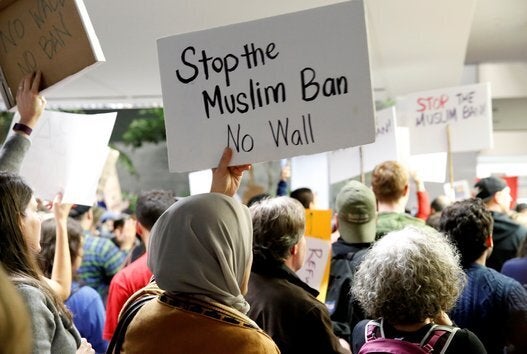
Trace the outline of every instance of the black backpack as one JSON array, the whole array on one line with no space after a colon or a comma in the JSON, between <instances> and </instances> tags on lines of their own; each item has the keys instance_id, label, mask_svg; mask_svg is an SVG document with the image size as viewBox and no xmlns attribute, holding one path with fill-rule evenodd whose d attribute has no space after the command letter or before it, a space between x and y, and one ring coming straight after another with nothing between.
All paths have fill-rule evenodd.
<instances>
[{"instance_id":1,"label":"black backpack","mask_svg":"<svg viewBox=\"0 0 527 354\"><path fill-rule=\"evenodd\" d=\"M339 337L350 341L351 332L354 326L361 320L365 318L364 313L358 302L353 300L350 291L353 281L355 273L369 248L365 248L357 251L333 256L331 261L330 270L330 274L325 303L329 311L333 326L334 333Z\"/></svg>"}]
</instances>

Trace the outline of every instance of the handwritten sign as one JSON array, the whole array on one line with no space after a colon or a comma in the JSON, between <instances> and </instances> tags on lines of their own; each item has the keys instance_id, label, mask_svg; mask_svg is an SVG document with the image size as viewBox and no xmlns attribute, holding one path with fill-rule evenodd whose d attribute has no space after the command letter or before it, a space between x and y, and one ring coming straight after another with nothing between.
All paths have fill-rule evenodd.
<instances>
[{"instance_id":1,"label":"handwritten sign","mask_svg":"<svg viewBox=\"0 0 527 354\"><path fill-rule=\"evenodd\" d=\"M305 261L303 267L297 271L297 276L313 288L317 289L321 293L318 297L319 301L324 301L329 279L329 269L331 254L331 224L332 210L306 210L306 228L305 235L307 243Z\"/></svg>"},{"instance_id":2,"label":"handwritten sign","mask_svg":"<svg viewBox=\"0 0 527 354\"><path fill-rule=\"evenodd\" d=\"M225 145L233 148L235 153L232 164L252 163L320 152L372 142L374 138L373 104L363 1L350 1L305 11L164 38L158 40L158 53L162 85L170 171L185 172L215 167Z\"/></svg>"},{"instance_id":3,"label":"handwritten sign","mask_svg":"<svg viewBox=\"0 0 527 354\"><path fill-rule=\"evenodd\" d=\"M397 102L397 115L403 115L410 132L410 144L411 154L422 154L448 151L447 134L447 125L450 126L451 138L451 152L475 151L492 147L492 115L490 85L488 83L421 92L409 95Z\"/></svg>"},{"instance_id":4,"label":"handwritten sign","mask_svg":"<svg viewBox=\"0 0 527 354\"><path fill-rule=\"evenodd\" d=\"M0 8L0 61L2 89L2 95L4 102L9 109L16 104L14 99L18 85L23 76L36 70L41 70L43 74L41 87L42 91L69 77L79 73L86 68L104 60L103 54L82 0L17 0L8 2Z\"/></svg>"},{"instance_id":5,"label":"handwritten sign","mask_svg":"<svg viewBox=\"0 0 527 354\"><path fill-rule=\"evenodd\" d=\"M375 116L376 122L376 135L375 142L362 146L363 166L363 173L371 172L377 164L387 160L398 160L402 157L399 147L398 141L396 113L394 108L389 108L376 112ZM329 157L329 166L330 182L335 183L360 175L361 171L360 151L358 147L349 148L333 151L328 153Z\"/></svg>"},{"instance_id":6,"label":"handwritten sign","mask_svg":"<svg viewBox=\"0 0 527 354\"><path fill-rule=\"evenodd\" d=\"M35 192L36 196L48 200L52 200L58 192L63 192L63 202L68 203L73 203L85 205L92 205L95 201L98 182L109 153L108 143L115 121L117 113L109 113L90 115L75 114L59 112L45 111L39 121L32 134L32 145L26 154L20 174L26 179ZM13 122L18 121L16 117Z\"/></svg>"}]
</instances>

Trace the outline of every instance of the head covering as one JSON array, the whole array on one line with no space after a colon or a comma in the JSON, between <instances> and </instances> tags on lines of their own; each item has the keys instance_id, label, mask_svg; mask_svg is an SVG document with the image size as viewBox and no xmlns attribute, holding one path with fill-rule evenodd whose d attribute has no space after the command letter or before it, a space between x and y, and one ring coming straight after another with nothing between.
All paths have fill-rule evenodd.
<instances>
[{"instance_id":1,"label":"head covering","mask_svg":"<svg viewBox=\"0 0 527 354\"><path fill-rule=\"evenodd\" d=\"M478 181L475 186L478 190L476 197L481 199L487 201L493 197L495 193L496 193L504 189L508 185L501 178L490 176L491 177L484 178Z\"/></svg>"},{"instance_id":2,"label":"head covering","mask_svg":"<svg viewBox=\"0 0 527 354\"><path fill-rule=\"evenodd\" d=\"M89 211L91 208L91 206L83 205L72 205L74 206L70 209L69 216L73 218L77 218Z\"/></svg>"},{"instance_id":3,"label":"head covering","mask_svg":"<svg viewBox=\"0 0 527 354\"><path fill-rule=\"evenodd\" d=\"M344 241L351 243L369 243L375 241L376 223L376 201L375 196L372 190L363 184L357 181L351 181L342 188L337 197L336 202L336 208L338 212L339 232Z\"/></svg>"},{"instance_id":4,"label":"head covering","mask_svg":"<svg viewBox=\"0 0 527 354\"><path fill-rule=\"evenodd\" d=\"M164 212L153 227L149 243L148 265L153 273L160 288L167 291L203 295L245 313L250 309L241 292L240 286L250 271L252 259L252 224L248 208L232 198L219 193L208 193L183 198Z\"/></svg>"}]
</instances>

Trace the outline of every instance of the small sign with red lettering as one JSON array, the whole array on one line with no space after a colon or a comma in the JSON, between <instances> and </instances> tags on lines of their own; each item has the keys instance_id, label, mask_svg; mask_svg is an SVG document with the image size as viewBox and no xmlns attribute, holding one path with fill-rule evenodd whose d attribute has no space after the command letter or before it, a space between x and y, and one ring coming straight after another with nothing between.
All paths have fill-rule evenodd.
<instances>
[{"instance_id":1,"label":"small sign with red lettering","mask_svg":"<svg viewBox=\"0 0 527 354\"><path fill-rule=\"evenodd\" d=\"M398 117L402 117L410 131L410 148L411 154L422 154L448 151L448 144L447 127L450 127L451 152L474 151L491 148L493 143L492 136L492 115L490 83L479 84L421 92L409 95L397 101L397 111Z\"/></svg>"}]
</instances>

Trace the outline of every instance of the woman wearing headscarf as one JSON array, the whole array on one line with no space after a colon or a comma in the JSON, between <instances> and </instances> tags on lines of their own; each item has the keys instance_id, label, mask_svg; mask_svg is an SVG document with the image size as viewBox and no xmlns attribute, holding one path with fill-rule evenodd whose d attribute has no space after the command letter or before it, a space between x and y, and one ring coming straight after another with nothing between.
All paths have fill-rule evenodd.
<instances>
[{"instance_id":1,"label":"woman wearing headscarf","mask_svg":"<svg viewBox=\"0 0 527 354\"><path fill-rule=\"evenodd\" d=\"M158 220L152 230L149 247L148 263L160 288L165 292L141 308L127 328L122 353L182 353L233 354L280 353L270 336L266 335L246 314L250 307L245 299L252 260L252 225L248 209L232 197L238 188L243 171L250 166L227 167L232 155L231 149L226 149L219 166L214 172L211 193L187 197L172 205Z\"/></svg>"}]
</instances>

